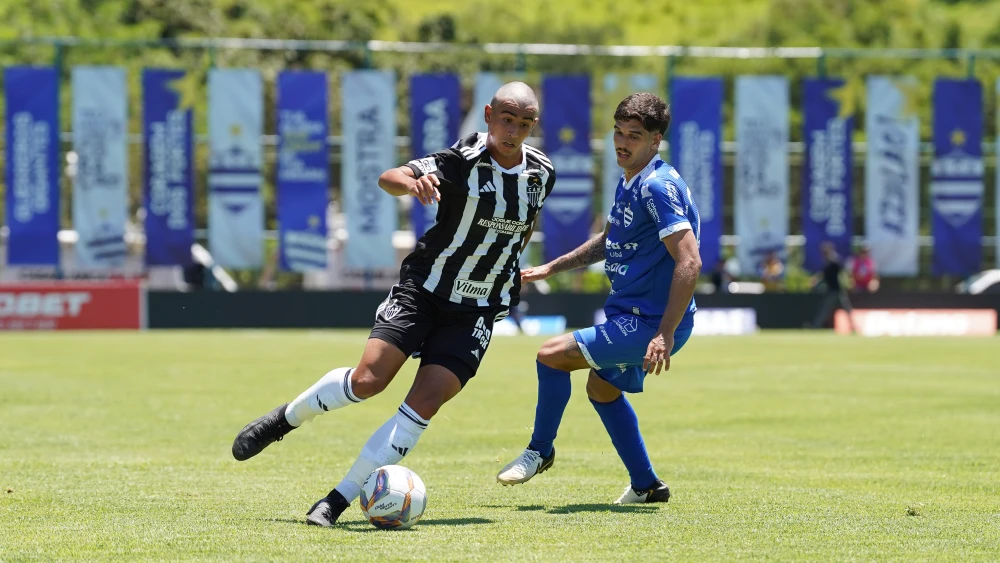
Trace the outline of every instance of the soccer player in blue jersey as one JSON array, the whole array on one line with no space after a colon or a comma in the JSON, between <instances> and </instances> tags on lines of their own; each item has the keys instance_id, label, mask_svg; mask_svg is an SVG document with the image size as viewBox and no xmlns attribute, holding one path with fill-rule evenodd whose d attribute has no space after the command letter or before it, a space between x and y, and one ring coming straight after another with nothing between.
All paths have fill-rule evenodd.
<instances>
[{"instance_id":1,"label":"soccer player in blue jersey","mask_svg":"<svg viewBox=\"0 0 1000 563\"><path fill-rule=\"evenodd\" d=\"M699 252L700 219L688 187L675 169L658 157L658 147L670 123L670 111L664 101L650 93L628 95L615 111L614 141L618 165L624 169L604 231L573 251L546 264L522 271L522 282L544 279L554 274L605 260L605 270L611 282L611 292L605 304L606 323L548 340L537 354L538 396L533 433L527 449L496 476L503 485L523 483L552 466L555 457L554 440L571 392L570 371L590 369L586 390L629 474L631 484L614 504L667 502L670 488L655 474L639 430L637 415L623 394L642 392L645 375L670 369L670 356L678 352L691 335L695 311L694 290L701 267Z\"/></svg>"}]
</instances>

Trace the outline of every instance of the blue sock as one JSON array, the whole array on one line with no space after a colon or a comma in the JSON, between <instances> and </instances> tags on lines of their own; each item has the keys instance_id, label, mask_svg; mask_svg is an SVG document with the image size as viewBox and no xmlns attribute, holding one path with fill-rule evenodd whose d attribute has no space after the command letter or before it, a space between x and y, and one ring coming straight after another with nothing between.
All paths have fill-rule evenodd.
<instances>
[{"instance_id":1,"label":"blue sock","mask_svg":"<svg viewBox=\"0 0 1000 563\"><path fill-rule=\"evenodd\" d=\"M552 454L554 440L566 406L571 396L571 384L569 372L555 369L536 361L536 365L538 376L538 395L534 428L528 448L539 452L546 457Z\"/></svg>"},{"instance_id":2,"label":"blue sock","mask_svg":"<svg viewBox=\"0 0 1000 563\"><path fill-rule=\"evenodd\" d=\"M640 490L649 488L657 479L643 441L639 428L637 416L631 405L622 393L616 400L609 403L601 403L590 400L599 415L610 437L615 448L628 471L633 488Z\"/></svg>"}]
</instances>

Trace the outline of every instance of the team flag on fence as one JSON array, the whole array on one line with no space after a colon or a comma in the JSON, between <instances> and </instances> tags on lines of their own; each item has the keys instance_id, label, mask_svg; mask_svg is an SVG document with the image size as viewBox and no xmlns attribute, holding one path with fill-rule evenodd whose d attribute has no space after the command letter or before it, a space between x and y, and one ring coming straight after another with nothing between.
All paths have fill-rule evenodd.
<instances>
[{"instance_id":1,"label":"team flag on fence","mask_svg":"<svg viewBox=\"0 0 1000 563\"><path fill-rule=\"evenodd\" d=\"M191 248L194 242L193 204L194 200L193 182L194 164L193 157L192 100L185 99L183 83L187 73L181 70L144 69L143 74L144 191L146 247L146 265L187 265L191 263Z\"/></svg>"},{"instance_id":2,"label":"team flag on fence","mask_svg":"<svg viewBox=\"0 0 1000 563\"><path fill-rule=\"evenodd\" d=\"M743 272L756 272L767 254L774 251L783 258L789 225L789 176L787 150L789 122L788 82L784 76L740 76L736 78L735 119L737 160L735 174L735 232L739 237L738 256Z\"/></svg>"},{"instance_id":3,"label":"team flag on fence","mask_svg":"<svg viewBox=\"0 0 1000 563\"><path fill-rule=\"evenodd\" d=\"M346 263L349 268L368 270L394 267L396 263L392 237L397 227L397 201L378 186L378 178L383 171L397 165L395 144L396 122L395 76L392 71L363 70L344 73L342 83L342 116L344 143L343 149L342 182L343 209L347 217L348 241L346 251Z\"/></svg>"},{"instance_id":4,"label":"team flag on fence","mask_svg":"<svg viewBox=\"0 0 1000 563\"><path fill-rule=\"evenodd\" d=\"M984 170L981 146L983 130L983 112L982 87L977 80L939 79L935 81L933 100L934 111L933 121L934 159L931 168L932 230L934 238L933 275L949 274L965 276L978 272L982 261L982 213L984 190L983 176Z\"/></svg>"},{"instance_id":5,"label":"team flag on fence","mask_svg":"<svg viewBox=\"0 0 1000 563\"><path fill-rule=\"evenodd\" d=\"M421 158L431 153L446 149L458 141L458 131L461 118L459 76L452 74L416 74L410 78L410 112L412 145L412 158ZM419 239L436 222L437 204L423 205L415 198L411 198L412 207L410 216L415 236Z\"/></svg>"},{"instance_id":6,"label":"team flag on fence","mask_svg":"<svg viewBox=\"0 0 1000 563\"><path fill-rule=\"evenodd\" d=\"M851 254L852 218L852 143L854 100L849 85L843 79L806 79L804 85L804 134L805 148L802 185L803 233L806 237L804 268L814 272L821 270L825 263L822 251L823 242L831 242L839 256L846 257Z\"/></svg>"},{"instance_id":7,"label":"team flag on fence","mask_svg":"<svg viewBox=\"0 0 1000 563\"><path fill-rule=\"evenodd\" d=\"M919 146L919 123L915 107L917 83L913 77L870 76L867 83L866 133L868 144L866 167L865 238L871 247L872 257L881 274L892 276L916 275L918 270L919 182L918 156Z\"/></svg>"},{"instance_id":8,"label":"team flag on fence","mask_svg":"<svg viewBox=\"0 0 1000 563\"><path fill-rule=\"evenodd\" d=\"M209 246L215 260L220 266L249 269L261 267L263 263L263 243L264 211L261 193L262 169L263 95L261 76L256 70L238 69L214 69L209 72L208 81L210 162L208 179L209 197Z\"/></svg>"},{"instance_id":9,"label":"team flag on fence","mask_svg":"<svg viewBox=\"0 0 1000 563\"><path fill-rule=\"evenodd\" d=\"M57 69L46 67L13 66L4 69L4 84L6 108L5 169L5 218L9 230L7 248L7 263L11 265L58 265L60 256L58 238L60 216L59 167L59 82Z\"/></svg>"},{"instance_id":10,"label":"team flag on fence","mask_svg":"<svg viewBox=\"0 0 1000 563\"><path fill-rule=\"evenodd\" d=\"M590 145L590 78L585 75L544 76L542 89L545 116L541 123L543 127L545 150L558 174L558 179L543 208L544 260L549 261L576 248L589 238L592 219L591 206L594 184L592 155Z\"/></svg>"},{"instance_id":11,"label":"team flag on fence","mask_svg":"<svg viewBox=\"0 0 1000 563\"><path fill-rule=\"evenodd\" d=\"M704 270L711 270L721 255L720 237L723 233L722 215L723 203L721 155L720 148L723 96L723 80L718 77L705 77L695 78L675 77L671 83L671 96L672 122L669 131L671 162L689 186L701 219L700 250Z\"/></svg>"},{"instance_id":12,"label":"team flag on fence","mask_svg":"<svg viewBox=\"0 0 1000 563\"><path fill-rule=\"evenodd\" d=\"M127 147L128 122L126 78L124 68L105 66L78 66L72 70L73 148L78 159L73 185L73 225L79 237L76 247L77 262L83 268L106 269L123 267L127 252L124 235L128 202Z\"/></svg>"},{"instance_id":13,"label":"team flag on fence","mask_svg":"<svg viewBox=\"0 0 1000 563\"><path fill-rule=\"evenodd\" d=\"M280 264L283 270L302 272L327 268L327 237L326 214L328 204L329 154L327 142L328 126L328 81L325 72L280 72L277 79L277 130L279 138L277 176L277 205L280 245Z\"/></svg>"}]
</instances>

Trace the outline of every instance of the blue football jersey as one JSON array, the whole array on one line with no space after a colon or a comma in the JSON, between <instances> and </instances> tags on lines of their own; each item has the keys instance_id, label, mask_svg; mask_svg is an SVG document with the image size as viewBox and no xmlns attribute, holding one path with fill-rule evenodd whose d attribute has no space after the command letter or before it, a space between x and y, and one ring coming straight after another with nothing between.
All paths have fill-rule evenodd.
<instances>
[{"instance_id":1,"label":"blue football jersey","mask_svg":"<svg viewBox=\"0 0 1000 563\"><path fill-rule=\"evenodd\" d=\"M608 219L610 224L607 236L605 252L605 270L611 282L611 292L605 304L605 315L629 314L654 319L659 322L666 308L675 266L675 261L661 240L681 230L692 230L700 245L700 218L687 185L674 168L657 156L626 185L623 174L616 189L615 202ZM693 297L687 311L678 328L691 328L696 307Z\"/></svg>"}]
</instances>

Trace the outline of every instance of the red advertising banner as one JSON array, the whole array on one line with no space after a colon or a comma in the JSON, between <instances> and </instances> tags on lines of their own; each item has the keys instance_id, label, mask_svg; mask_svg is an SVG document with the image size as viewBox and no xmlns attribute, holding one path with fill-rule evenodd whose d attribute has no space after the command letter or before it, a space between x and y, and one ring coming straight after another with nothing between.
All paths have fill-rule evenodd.
<instances>
[{"instance_id":1,"label":"red advertising banner","mask_svg":"<svg viewBox=\"0 0 1000 563\"><path fill-rule=\"evenodd\" d=\"M0 330L140 329L146 328L146 316L145 289L140 281L116 281L112 282L67 282L0 284Z\"/></svg>"},{"instance_id":2,"label":"red advertising banner","mask_svg":"<svg viewBox=\"0 0 1000 563\"><path fill-rule=\"evenodd\" d=\"M908 309L866 310L861 309L853 311L853 319L859 334L866 336L991 336L997 333L997 312L992 309ZM834 329L837 333L846 334L851 332L847 314L844 310L838 310L835 315Z\"/></svg>"}]
</instances>

